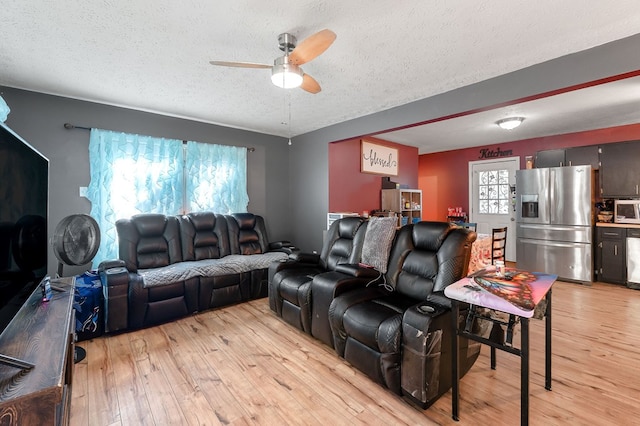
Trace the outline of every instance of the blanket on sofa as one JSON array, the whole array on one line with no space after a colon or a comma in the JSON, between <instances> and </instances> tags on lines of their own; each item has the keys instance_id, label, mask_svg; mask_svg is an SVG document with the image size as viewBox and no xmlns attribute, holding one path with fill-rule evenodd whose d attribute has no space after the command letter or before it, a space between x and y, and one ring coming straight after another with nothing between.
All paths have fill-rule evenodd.
<instances>
[{"instance_id":1,"label":"blanket on sofa","mask_svg":"<svg viewBox=\"0 0 640 426\"><path fill-rule=\"evenodd\" d=\"M230 255L220 259L205 259L197 261L190 261L180 262L159 268L146 269L137 271L142 277L145 288L157 286L186 280L195 277L207 277L227 275L255 270L268 268L272 262L284 260L288 258L288 254L281 252L269 252L267 253L252 255Z\"/></svg>"}]
</instances>

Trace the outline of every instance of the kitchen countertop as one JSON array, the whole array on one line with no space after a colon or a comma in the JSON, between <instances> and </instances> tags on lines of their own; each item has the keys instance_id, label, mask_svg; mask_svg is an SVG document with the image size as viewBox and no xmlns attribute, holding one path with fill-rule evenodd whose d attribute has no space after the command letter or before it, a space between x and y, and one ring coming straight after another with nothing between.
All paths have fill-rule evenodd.
<instances>
[{"instance_id":1,"label":"kitchen countertop","mask_svg":"<svg viewBox=\"0 0 640 426\"><path fill-rule=\"evenodd\" d=\"M640 229L640 224L620 223L601 222L597 222L596 225L598 227L604 227L625 228L631 228Z\"/></svg>"}]
</instances>

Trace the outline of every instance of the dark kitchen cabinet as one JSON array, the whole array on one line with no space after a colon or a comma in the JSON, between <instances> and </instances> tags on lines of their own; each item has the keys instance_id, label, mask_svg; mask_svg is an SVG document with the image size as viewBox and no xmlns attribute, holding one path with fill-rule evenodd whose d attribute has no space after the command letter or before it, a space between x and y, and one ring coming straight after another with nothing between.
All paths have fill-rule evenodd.
<instances>
[{"instance_id":1,"label":"dark kitchen cabinet","mask_svg":"<svg viewBox=\"0 0 640 426\"><path fill-rule=\"evenodd\" d=\"M596 270L598 281L622 284L626 283L626 228L608 227L597 227L596 262Z\"/></svg>"},{"instance_id":2,"label":"dark kitchen cabinet","mask_svg":"<svg viewBox=\"0 0 640 426\"><path fill-rule=\"evenodd\" d=\"M623 143L605 144L600 146L600 176L601 196L605 198L615 198L640 197L640 169L637 164L640 158L640 141L632 141Z\"/></svg>"},{"instance_id":3,"label":"dark kitchen cabinet","mask_svg":"<svg viewBox=\"0 0 640 426\"><path fill-rule=\"evenodd\" d=\"M557 149L538 151L536 154L535 167L538 168L568 166L591 165L594 170L599 169L599 150L596 144L591 146L586 146L563 149Z\"/></svg>"},{"instance_id":4,"label":"dark kitchen cabinet","mask_svg":"<svg viewBox=\"0 0 640 426\"><path fill-rule=\"evenodd\" d=\"M537 168L558 167L566 165L565 162L565 149L555 149L551 150L545 150L537 152L535 158L535 167Z\"/></svg>"},{"instance_id":5,"label":"dark kitchen cabinet","mask_svg":"<svg viewBox=\"0 0 640 426\"><path fill-rule=\"evenodd\" d=\"M591 146L584 146L565 149L565 166L591 165L592 169L595 170L599 169L599 148L596 144Z\"/></svg>"}]
</instances>

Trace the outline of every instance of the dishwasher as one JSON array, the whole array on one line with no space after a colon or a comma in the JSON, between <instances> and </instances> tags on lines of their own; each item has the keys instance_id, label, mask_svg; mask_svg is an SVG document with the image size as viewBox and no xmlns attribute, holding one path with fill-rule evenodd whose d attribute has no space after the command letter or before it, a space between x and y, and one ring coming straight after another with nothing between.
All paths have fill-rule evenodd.
<instances>
[{"instance_id":1,"label":"dishwasher","mask_svg":"<svg viewBox=\"0 0 640 426\"><path fill-rule=\"evenodd\" d=\"M635 289L640 289L640 229L631 228L627 228L626 249L627 280L627 287Z\"/></svg>"}]
</instances>

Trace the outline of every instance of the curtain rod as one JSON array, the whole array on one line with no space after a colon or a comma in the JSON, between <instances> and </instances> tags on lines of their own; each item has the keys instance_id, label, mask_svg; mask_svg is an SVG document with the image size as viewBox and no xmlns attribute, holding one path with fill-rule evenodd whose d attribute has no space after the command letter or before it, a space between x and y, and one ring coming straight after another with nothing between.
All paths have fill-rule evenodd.
<instances>
[{"instance_id":1,"label":"curtain rod","mask_svg":"<svg viewBox=\"0 0 640 426\"><path fill-rule=\"evenodd\" d=\"M64 128L68 130L77 129L87 130L91 130L92 129L88 127L76 126L72 124L68 123L64 123Z\"/></svg>"},{"instance_id":2,"label":"curtain rod","mask_svg":"<svg viewBox=\"0 0 640 426\"><path fill-rule=\"evenodd\" d=\"M85 130L90 130L92 129L88 127L78 126L74 125L70 123L64 123L64 128L68 130L78 129ZM254 152L256 148L252 147L248 147L246 148L248 152ZM186 140L184 140L182 141L186 143Z\"/></svg>"}]
</instances>

